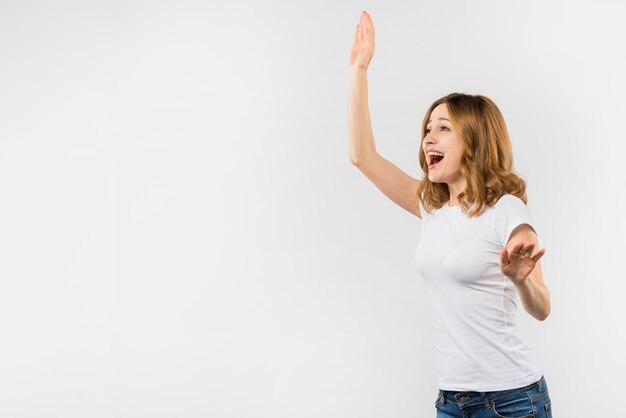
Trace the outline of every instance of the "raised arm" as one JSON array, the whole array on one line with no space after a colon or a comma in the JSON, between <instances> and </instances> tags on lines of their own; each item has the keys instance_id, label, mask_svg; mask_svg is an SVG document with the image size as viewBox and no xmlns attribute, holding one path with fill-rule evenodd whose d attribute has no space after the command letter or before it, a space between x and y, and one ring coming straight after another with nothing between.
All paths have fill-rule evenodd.
<instances>
[{"instance_id":1,"label":"raised arm","mask_svg":"<svg viewBox=\"0 0 626 418\"><path fill-rule=\"evenodd\" d=\"M384 158L377 152L373 135L368 104L367 68L373 56L374 48L374 30L373 23L367 13L363 11L360 22L357 26L349 63L348 131L350 144L350 162L356 166L364 174L390 199L409 212L421 218L417 197L417 191L420 181L408 175L398 167Z\"/></svg>"}]
</instances>

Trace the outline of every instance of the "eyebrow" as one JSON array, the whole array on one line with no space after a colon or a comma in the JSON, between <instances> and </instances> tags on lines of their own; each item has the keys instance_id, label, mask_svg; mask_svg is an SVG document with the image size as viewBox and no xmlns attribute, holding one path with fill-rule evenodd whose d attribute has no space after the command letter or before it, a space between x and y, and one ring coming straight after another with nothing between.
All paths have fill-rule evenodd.
<instances>
[{"instance_id":1,"label":"eyebrow","mask_svg":"<svg viewBox=\"0 0 626 418\"><path fill-rule=\"evenodd\" d=\"M450 120L446 118L440 117L439 120L443 120L450 121ZM432 122L432 119L428 121L428 123Z\"/></svg>"}]
</instances>

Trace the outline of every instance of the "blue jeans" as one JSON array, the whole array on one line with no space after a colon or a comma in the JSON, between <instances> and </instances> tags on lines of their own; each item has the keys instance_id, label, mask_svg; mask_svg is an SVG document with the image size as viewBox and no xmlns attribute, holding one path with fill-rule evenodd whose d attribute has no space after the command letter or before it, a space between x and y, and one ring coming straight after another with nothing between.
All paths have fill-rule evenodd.
<instances>
[{"instance_id":1,"label":"blue jeans","mask_svg":"<svg viewBox=\"0 0 626 418\"><path fill-rule=\"evenodd\" d=\"M435 405L437 412L436 418L492 418L496 417L503 418L552 418L551 401L545 379L543 375L541 379L527 386L507 390L486 392L439 390L438 397Z\"/></svg>"}]
</instances>

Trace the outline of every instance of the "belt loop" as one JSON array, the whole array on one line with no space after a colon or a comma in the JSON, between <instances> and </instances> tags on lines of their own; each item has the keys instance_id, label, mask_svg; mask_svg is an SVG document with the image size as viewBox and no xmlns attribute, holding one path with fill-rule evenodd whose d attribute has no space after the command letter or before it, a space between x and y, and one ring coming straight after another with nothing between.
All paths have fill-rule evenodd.
<instances>
[{"instance_id":1,"label":"belt loop","mask_svg":"<svg viewBox=\"0 0 626 418\"><path fill-rule=\"evenodd\" d=\"M444 405L445 404L446 396L446 391L444 390L442 390L442 398L441 405Z\"/></svg>"}]
</instances>

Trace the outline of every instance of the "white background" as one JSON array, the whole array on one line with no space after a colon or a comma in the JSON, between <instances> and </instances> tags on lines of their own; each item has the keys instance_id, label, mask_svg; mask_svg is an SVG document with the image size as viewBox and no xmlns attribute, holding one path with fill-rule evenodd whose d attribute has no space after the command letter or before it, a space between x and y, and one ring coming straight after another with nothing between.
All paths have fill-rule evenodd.
<instances>
[{"instance_id":1,"label":"white background","mask_svg":"<svg viewBox=\"0 0 626 418\"><path fill-rule=\"evenodd\" d=\"M552 298L552 314L542 323L519 309L520 324L548 382L555 417L611 417L623 393L625 330L623 321L625 208L624 181L626 62L623 48L625 7L621 2L512 1L346 2L68 1L0 2L0 417L286 417L434 417L437 386L428 290L413 261L420 234L420 220L391 202L349 162L347 127L348 57L361 10L370 12L376 28L376 51L368 73L370 110L378 152L416 178L423 176L417 162L421 121L431 102L453 91L487 95L502 109L512 139L516 171L528 182L528 205L538 231L544 277Z\"/></svg>"}]
</instances>

